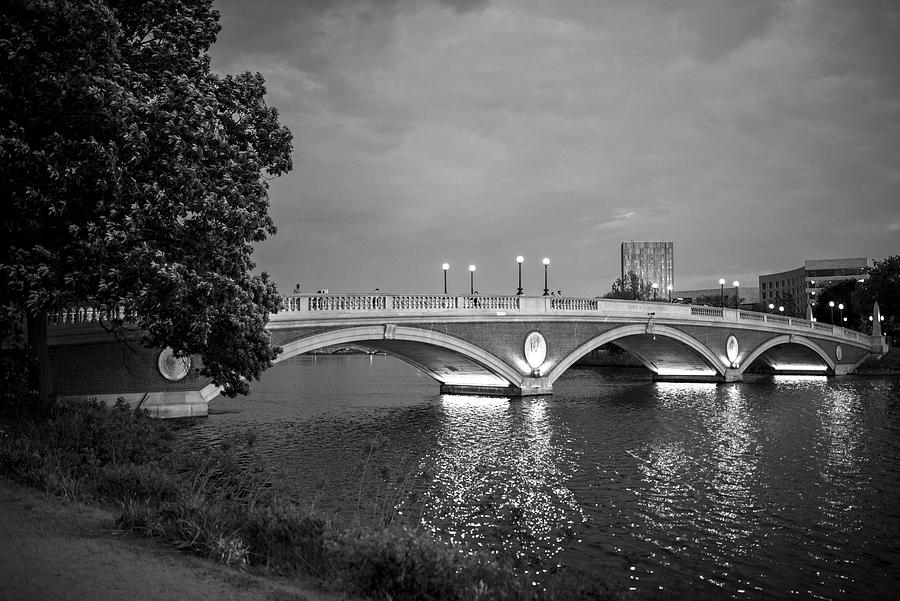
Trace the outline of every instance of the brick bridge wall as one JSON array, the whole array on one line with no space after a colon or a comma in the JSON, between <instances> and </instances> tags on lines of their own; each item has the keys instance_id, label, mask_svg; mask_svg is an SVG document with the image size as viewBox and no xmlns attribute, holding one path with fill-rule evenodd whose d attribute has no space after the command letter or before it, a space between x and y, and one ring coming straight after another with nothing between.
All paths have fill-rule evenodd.
<instances>
[{"instance_id":1,"label":"brick bridge wall","mask_svg":"<svg viewBox=\"0 0 900 601\"><path fill-rule=\"evenodd\" d=\"M453 321L405 320L385 320L385 322L428 331L433 331L469 342L511 365L524 360L523 349L525 338L531 331L539 331L547 342L547 365L558 365L577 349L598 336L635 322L593 321L565 319L555 320L514 320L504 321L490 320ZM785 334L728 324L718 327L686 324L682 325L665 324L683 332L708 348L714 355L724 357L727 338L732 334L738 339L741 356L746 357L761 345ZM291 327L272 331L273 341L281 345L331 330L339 330L349 326ZM843 343L842 364L855 364L867 356L868 351ZM810 331L810 335L798 334L818 345L836 362L835 348L841 343L816 337Z\"/></svg>"}]
</instances>

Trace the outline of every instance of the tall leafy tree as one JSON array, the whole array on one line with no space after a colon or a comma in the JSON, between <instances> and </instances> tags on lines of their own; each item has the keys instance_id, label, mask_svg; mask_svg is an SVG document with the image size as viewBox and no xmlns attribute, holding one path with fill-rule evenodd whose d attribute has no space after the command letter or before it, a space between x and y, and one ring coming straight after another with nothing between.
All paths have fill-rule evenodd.
<instances>
[{"instance_id":1,"label":"tall leafy tree","mask_svg":"<svg viewBox=\"0 0 900 601\"><path fill-rule=\"evenodd\" d=\"M900 320L900 255L893 255L881 260L873 260L873 265L869 272L869 277L866 283L866 290L869 296L865 300L865 309L870 315L872 306L877 300L881 312L885 319L884 332L896 334L900 328L898 324Z\"/></svg>"},{"instance_id":2,"label":"tall leafy tree","mask_svg":"<svg viewBox=\"0 0 900 601\"><path fill-rule=\"evenodd\" d=\"M628 271L624 277L620 277L615 280L611 286L611 290L603 296L604 298L633 300L647 300L652 299L652 284L645 282L635 271Z\"/></svg>"},{"instance_id":3,"label":"tall leafy tree","mask_svg":"<svg viewBox=\"0 0 900 601\"><path fill-rule=\"evenodd\" d=\"M856 279L847 279L822 289L817 296L817 304L814 310L814 315L819 322L843 326L853 329L859 329L863 328L866 300L866 292L864 286L860 285ZM829 305L834 302L834 309ZM843 305L843 309L839 309L839 305ZM846 318L846 322L841 321ZM867 309L871 310L871 306Z\"/></svg>"},{"instance_id":4,"label":"tall leafy tree","mask_svg":"<svg viewBox=\"0 0 900 601\"><path fill-rule=\"evenodd\" d=\"M71 305L86 303L110 312L117 309L137 320L145 344L201 356L201 372L231 395L247 391L247 378L257 378L277 355L264 328L270 312L277 311L280 296L266 274L253 275L252 245L276 231L268 212L267 180L291 169L291 134L279 123L277 111L266 105L264 81L259 74L218 75L211 71L208 51L220 28L211 0L6 0L0 10L0 175L5 237L0 246L0 302L7 336L26 323L35 385L46 396L46 315ZM122 320L110 319L110 328L122 327Z\"/></svg>"}]
</instances>

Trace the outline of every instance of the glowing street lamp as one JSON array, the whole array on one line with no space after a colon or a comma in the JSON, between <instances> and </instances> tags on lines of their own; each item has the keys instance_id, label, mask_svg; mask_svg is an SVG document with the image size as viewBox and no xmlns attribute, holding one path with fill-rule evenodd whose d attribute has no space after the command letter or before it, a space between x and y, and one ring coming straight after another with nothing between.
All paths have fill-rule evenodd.
<instances>
[{"instance_id":1,"label":"glowing street lamp","mask_svg":"<svg viewBox=\"0 0 900 601\"><path fill-rule=\"evenodd\" d=\"M780 314L784 315L783 314L785 309L784 306L779 306L778 311L779 309Z\"/></svg>"},{"instance_id":2,"label":"glowing street lamp","mask_svg":"<svg viewBox=\"0 0 900 601\"><path fill-rule=\"evenodd\" d=\"M520 255L515 258L518 264L518 286L517 295L523 295L522 280L522 265L524 261L524 257Z\"/></svg>"},{"instance_id":3,"label":"glowing street lamp","mask_svg":"<svg viewBox=\"0 0 900 601\"><path fill-rule=\"evenodd\" d=\"M734 292L734 308L738 310L739 304L739 281L735 280L734 282L733 280Z\"/></svg>"},{"instance_id":4,"label":"glowing street lamp","mask_svg":"<svg viewBox=\"0 0 900 601\"><path fill-rule=\"evenodd\" d=\"M549 295L548 280L548 267L550 263L550 259L545 257L542 261L544 268L544 283L545 285L543 293L544 297Z\"/></svg>"},{"instance_id":5,"label":"glowing street lamp","mask_svg":"<svg viewBox=\"0 0 900 601\"><path fill-rule=\"evenodd\" d=\"M671 295L673 290L673 286L672 284L668 284L666 288L667 289L668 297L668 302L671 303Z\"/></svg>"},{"instance_id":6,"label":"glowing street lamp","mask_svg":"<svg viewBox=\"0 0 900 601\"><path fill-rule=\"evenodd\" d=\"M443 291L445 295L448 293L447 286L447 272L451 266L446 262L442 264L443 276L443 281L444 289Z\"/></svg>"},{"instance_id":7,"label":"glowing street lamp","mask_svg":"<svg viewBox=\"0 0 900 601\"><path fill-rule=\"evenodd\" d=\"M725 281L724 277L719 279L720 289L720 306L724 308L724 287Z\"/></svg>"},{"instance_id":8,"label":"glowing street lamp","mask_svg":"<svg viewBox=\"0 0 900 601\"><path fill-rule=\"evenodd\" d=\"M653 297L654 303L657 299L657 297L658 283L654 282L655 283L652 283L651 287L653 291Z\"/></svg>"},{"instance_id":9,"label":"glowing street lamp","mask_svg":"<svg viewBox=\"0 0 900 601\"><path fill-rule=\"evenodd\" d=\"M833 315L833 310L835 305L834 301L829 301L830 313L830 320L831 324L834 324Z\"/></svg>"},{"instance_id":10,"label":"glowing street lamp","mask_svg":"<svg viewBox=\"0 0 900 601\"><path fill-rule=\"evenodd\" d=\"M474 274L476 270L476 266L475 265L471 265L469 266L470 276L470 295L474 294Z\"/></svg>"},{"instance_id":11,"label":"glowing street lamp","mask_svg":"<svg viewBox=\"0 0 900 601\"><path fill-rule=\"evenodd\" d=\"M846 321L843 317L843 312L844 306L841 302L838 306L839 310L839 314L841 325Z\"/></svg>"},{"instance_id":12,"label":"glowing street lamp","mask_svg":"<svg viewBox=\"0 0 900 601\"><path fill-rule=\"evenodd\" d=\"M775 306L773 303L769 303L768 307L770 311L770 312L774 313Z\"/></svg>"}]
</instances>

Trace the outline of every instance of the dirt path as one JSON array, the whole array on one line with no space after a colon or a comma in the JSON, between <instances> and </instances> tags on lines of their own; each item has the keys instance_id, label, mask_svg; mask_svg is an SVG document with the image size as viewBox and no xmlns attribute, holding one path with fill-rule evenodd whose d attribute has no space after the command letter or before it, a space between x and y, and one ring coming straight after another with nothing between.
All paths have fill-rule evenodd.
<instances>
[{"instance_id":1,"label":"dirt path","mask_svg":"<svg viewBox=\"0 0 900 601\"><path fill-rule=\"evenodd\" d=\"M250 575L163 547L155 542L115 531L113 512L94 507L70 504L0 478L0 601L40 601L49 600L72 601L182 601L214 599L220 601L334 601L343 597L324 594L298 583Z\"/></svg>"}]
</instances>

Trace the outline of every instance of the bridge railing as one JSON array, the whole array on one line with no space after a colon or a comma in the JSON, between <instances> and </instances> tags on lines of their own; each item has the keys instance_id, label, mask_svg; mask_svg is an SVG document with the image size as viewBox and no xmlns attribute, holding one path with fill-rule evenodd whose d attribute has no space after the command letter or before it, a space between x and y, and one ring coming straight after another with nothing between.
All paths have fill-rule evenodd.
<instances>
[{"instance_id":1,"label":"bridge railing","mask_svg":"<svg viewBox=\"0 0 900 601\"><path fill-rule=\"evenodd\" d=\"M48 314L48 325L69 325L88 324L112 321L136 321L136 315L126 312L124 307L96 307L83 305L79 305L52 312Z\"/></svg>"},{"instance_id":2,"label":"bridge railing","mask_svg":"<svg viewBox=\"0 0 900 601\"><path fill-rule=\"evenodd\" d=\"M456 297L445 296L441 295L433 296L411 295L402 295L390 297L390 301L394 309L399 310L423 310L446 309L452 309L457 308L457 301Z\"/></svg>"},{"instance_id":3,"label":"bridge railing","mask_svg":"<svg viewBox=\"0 0 900 601\"><path fill-rule=\"evenodd\" d=\"M690 311L692 316L711 317L724 318L724 309L720 308L704 306L690 306Z\"/></svg>"},{"instance_id":4,"label":"bridge railing","mask_svg":"<svg viewBox=\"0 0 900 601\"><path fill-rule=\"evenodd\" d=\"M470 295L471 296L458 297L458 308L471 309L504 310L520 310L519 297L499 296L490 296Z\"/></svg>"},{"instance_id":5,"label":"bridge railing","mask_svg":"<svg viewBox=\"0 0 900 601\"><path fill-rule=\"evenodd\" d=\"M550 305L552 310L558 310L594 311L598 310L600 300L596 299L560 297L559 297L550 297Z\"/></svg>"},{"instance_id":6,"label":"bridge railing","mask_svg":"<svg viewBox=\"0 0 900 601\"><path fill-rule=\"evenodd\" d=\"M801 318L717 307L685 305L674 303L552 296L542 297L494 295L340 294L301 294L282 297L282 314L300 317L296 314L317 315L383 313L423 313L504 315L509 314L525 315L555 313L567 315L576 314L634 318L653 315L658 318L708 322L720 321L762 324L795 330L805 330L852 340L869 341L868 334L833 325L814 322ZM114 320L135 321L136 316L126 313L122 307L95 307L81 305L49 314L49 325L60 327Z\"/></svg>"},{"instance_id":7,"label":"bridge railing","mask_svg":"<svg viewBox=\"0 0 900 601\"><path fill-rule=\"evenodd\" d=\"M563 313L601 314L615 316L654 315L658 318L683 318L687 320L745 322L789 328L793 330L810 330L824 334L856 340L868 340L866 334L832 325L809 321L802 318L718 307L686 305L675 303L553 296L545 297L485 295L445 295L385 294L302 294L282 297L282 312L291 313L328 314L332 313L403 312L421 313L442 312L480 313L508 312L525 314L558 312Z\"/></svg>"}]
</instances>

